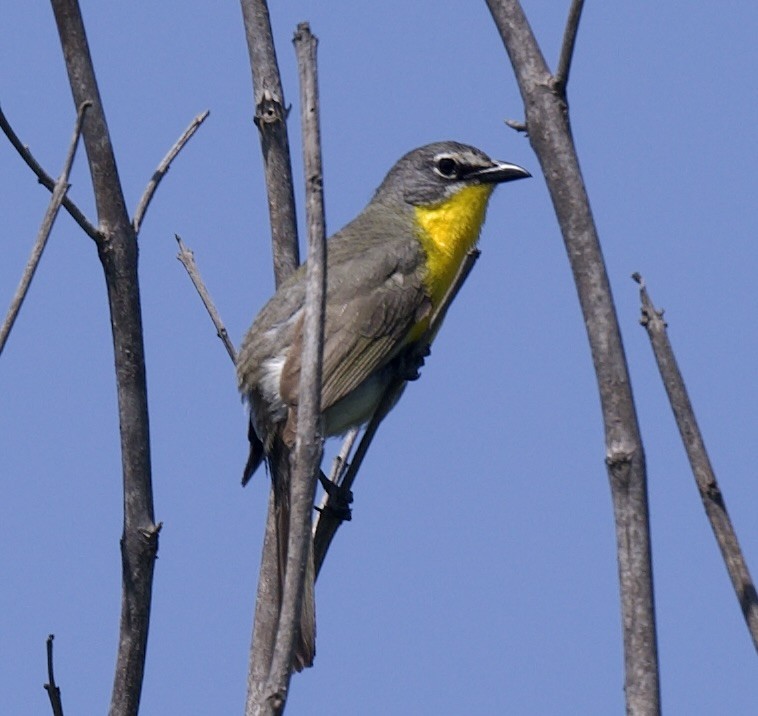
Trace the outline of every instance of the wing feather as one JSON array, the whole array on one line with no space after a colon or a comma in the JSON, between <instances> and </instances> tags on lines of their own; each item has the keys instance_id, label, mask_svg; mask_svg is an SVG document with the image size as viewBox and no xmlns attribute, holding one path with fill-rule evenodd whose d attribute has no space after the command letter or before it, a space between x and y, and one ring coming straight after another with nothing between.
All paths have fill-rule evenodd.
<instances>
[{"instance_id":1,"label":"wing feather","mask_svg":"<svg viewBox=\"0 0 758 716\"><path fill-rule=\"evenodd\" d=\"M339 267L330 267L335 275L331 275L326 304L322 382L322 410L326 410L351 392L375 371L389 362L407 344L412 328L428 313L429 301L415 266L403 266L403 262L388 256L386 251L378 254L383 265L374 264L372 270L366 272L367 264L363 263L363 280L347 279L339 274ZM294 329L295 334L292 346L282 371L281 391L286 403L296 403L301 363L302 341L302 318Z\"/></svg>"}]
</instances>

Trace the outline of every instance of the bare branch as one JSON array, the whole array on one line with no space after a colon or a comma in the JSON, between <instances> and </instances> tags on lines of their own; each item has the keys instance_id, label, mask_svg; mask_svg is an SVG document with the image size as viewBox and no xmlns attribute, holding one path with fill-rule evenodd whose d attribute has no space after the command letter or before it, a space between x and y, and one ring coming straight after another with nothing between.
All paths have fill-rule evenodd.
<instances>
[{"instance_id":1,"label":"bare branch","mask_svg":"<svg viewBox=\"0 0 758 716\"><path fill-rule=\"evenodd\" d=\"M319 118L316 60L317 40L306 23L298 25L294 40L299 68L309 252L306 273L306 291L304 313L302 369L299 381L296 442L292 457L290 492L290 513L287 558L277 637L265 697L276 713L281 712L286 702L298 631L308 629L310 634L299 633L309 653L299 655L297 662L309 667L315 648L315 617L313 599L314 572L312 542L312 510L323 445L320 402L326 281L326 248Z\"/></svg>"},{"instance_id":2,"label":"bare branch","mask_svg":"<svg viewBox=\"0 0 758 716\"><path fill-rule=\"evenodd\" d=\"M277 543L274 490L269 496L268 515L263 543L262 560L255 605L254 632L251 646L246 714L262 713L261 708L271 708L270 704L265 701L261 704L276 636L279 619L279 606L281 602L281 588L277 571ZM197 290L226 349L233 363L236 363L236 351L221 320L196 266L193 252L186 247L181 238L176 235L180 250L177 257L184 266Z\"/></svg>"},{"instance_id":3,"label":"bare branch","mask_svg":"<svg viewBox=\"0 0 758 716\"><path fill-rule=\"evenodd\" d=\"M177 258L185 268L203 303L216 329L217 333L233 363L236 362L236 351L212 299L205 286L196 264L193 251L187 248L179 235L175 235L179 248Z\"/></svg>"},{"instance_id":4,"label":"bare branch","mask_svg":"<svg viewBox=\"0 0 758 716\"><path fill-rule=\"evenodd\" d=\"M29 260L25 268L16 292L13 298L6 318L0 330L0 354L1 354L30 286L50 234L59 209L69 187L68 180L81 133L84 113L90 104L85 102L79 107L73 135L69 147L63 169L55 184L50 202L47 209Z\"/></svg>"},{"instance_id":5,"label":"bare branch","mask_svg":"<svg viewBox=\"0 0 758 716\"><path fill-rule=\"evenodd\" d=\"M39 183L46 187L50 192L54 190L56 182L41 166L34 157L28 147L23 144L15 133L1 109L0 110L0 127L20 156L38 178ZM90 223L81 211L67 195L62 198L62 205L91 239L98 241L100 236L98 229Z\"/></svg>"},{"instance_id":6,"label":"bare branch","mask_svg":"<svg viewBox=\"0 0 758 716\"><path fill-rule=\"evenodd\" d=\"M705 510L718 544L755 648L758 650L758 600L754 583L751 577L712 466L680 371L668 337L662 311L657 310L651 301L641 274L635 273L632 278L640 285L641 310L642 314L640 321L648 333L656 360L679 430Z\"/></svg>"},{"instance_id":7,"label":"bare branch","mask_svg":"<svg viewBox=\"0 0 758 716\"><path fill-rule=\"evenodd\" d=\"M286 122L287 115L266 0L241 0L242 11L249 53L254 88L255 122L259 132L263 157L271 226L275 279L277 287L300 263L299 254L293 181Z\"/></svg>"},{"instance_id":8,"label":"bare branch","mask_svg":"<svg viewBox=\"0 0 758 716\"><path fill-rule=\"evenodd\" d=\"M519 120L507 119L509 120L505 120L505 124L510 128L520 133L527 133L527 126L523 121Z\"/></svg>"},{"instance_id":9,"label":"bare branch","mask_svg":"<svg viewBox=\"0 0 758 716\"><path fill-rule=\"evenodd\" d=\"M197 131L201 125L210 114L208 109L195 117L188 127L168 152L159 165L147 186L136 208L132 222L135 232L138 236L146 212L159 184L170 168L172 162L187 143Z\"/></svg>"},{"instance_id":10,"label":"bare branch","mask_svg":"<svg viewBox=\"0 0 758 716\"><path fill-rule=\"evenodd\" d=\"M55 681L53 663L53 645L54 635L50 634L47 638L46 643L47 660L48 682L43 685L48 694L51 705L53 716L63 716L63 709L62 705L61 692Z\"/></svg>"},{"instance_id":11,"label":"bare branch","mask_svg":"<svg viewBox=\"0 0 758 716\"><path fill-rule=\"evenodd\" d=\"M255 123L258 127L264 163L272 237L272 246L275 280L277 286L300 265L292 172L286 122L284 99L266 0L240 0L248 47L254 89ZM246 715L256 713L270 670L280 604L278 552L277 548L275 502L272 495L269 505L260 569L249 664Z\"/></svg>"},{"instance_id":12,"label":"bare branch","mask_svg":"<svg viewBox=\"0 0 758 716\"><path fill-rule=\"evenodd\" d=\"M96 240L107 287L114 349L123 471L124 519L121 543L122 569L122 596L118 651L109 715L114 716L135 716L138 711L145 665L154 569L160 526L155 524L153 503L146 376L137 262L137 240L126 207L80 10L76 0L51 0L75 105L90 101L93 107L85 114L83 130L101 232Z\"/></svg>"},{"instance_id":13,"label":"bare branch","mask_svg":"<svg viewBox=\"0 0 758 716\"><path fill-rule=\"evenodd\" d=\"M571 64L573 58L575 43L584 2L584 0L572 0L565 30L560 54L557 69L554 76L554 81L558 90L565 99Z\"/></svg>"},{"instance_id":14,"label":"bare branch","mask_svg":"<svg viewBox=\"0 0 758 716\"><path fill-rule=\"evenodd\" d=\"M346 434L342 444L340 450L333 460L333 464L329 479L332 483L339 484L344 475L345 467L348 462L349 456L361 429L353 427ZM321 508L324 508L322 503Z\"/></svg>"},{"instance_id":15,"label":"bare branch","mask_svg":"<svg viewBox=\"0 0 758 716\"><path fill-rule=\"evenodd\" d=\"M628 714L655 714L660 713L660 694L652 576L645 460L621 336L605 265L569 126L567 106L554 81L518 0L486 0L512 64L524 103L530 142L540 162L560 225L579 296L597 378L604 420L607 470L611 488L615 516L625 655L625 691Z\"/></svg>"},{"instance_id":16,"label":"bare branch","mask_svg":"<svg viewBox=\"0 0 758 716\"><path fill-rule=\"evenodd\" d=\"M265 698L267 681L276 640L282 594L278 571L278 547L275 492L272 488L270 492L255 606L253 631L249 659L245 716L261 716L274 713L274 704Z\"/></svg>"}]
</instances>

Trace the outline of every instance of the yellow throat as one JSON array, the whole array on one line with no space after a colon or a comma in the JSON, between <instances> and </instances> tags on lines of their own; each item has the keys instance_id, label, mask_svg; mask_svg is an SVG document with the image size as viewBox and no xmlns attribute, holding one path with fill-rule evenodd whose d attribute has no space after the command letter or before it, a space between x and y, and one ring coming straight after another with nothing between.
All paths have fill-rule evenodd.
<instances>
[{"instance_id":1,"label":"yellow throat","mask_svg":"<svg viewBox=\"0 0 758 716\"><path fill-rule=\"evenodd\" d=\"M488 201L494 188L494 184L479 184L465 187L441 203L429 207L419 206L415 207L415 215L418 228L418 237L427 256L426 272L423 280L435 309L450 286L467 252L476 245L485 216Z\"/></svg>"}]
</instances>

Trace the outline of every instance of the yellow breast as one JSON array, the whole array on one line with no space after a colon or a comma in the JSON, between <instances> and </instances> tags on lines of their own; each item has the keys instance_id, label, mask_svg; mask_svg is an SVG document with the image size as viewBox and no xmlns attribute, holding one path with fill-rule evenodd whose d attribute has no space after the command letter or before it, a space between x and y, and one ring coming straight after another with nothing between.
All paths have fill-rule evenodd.
<instances>
[{"instance_id":1,"label":"yellow breast","mask_svg":"<svg viewBox=\"0 0 758 716\"><path fill-rule=\"evenodd\" d=\"M452 283L458 270L468 251L476 245L485 216L488 201L494 187L490 184L467 186L445 201L430 207L416 207L415 211L418 230L418 237L427 256L427 262L424 283L434 306L436 307Z\"/></svg>"}]
</instances>

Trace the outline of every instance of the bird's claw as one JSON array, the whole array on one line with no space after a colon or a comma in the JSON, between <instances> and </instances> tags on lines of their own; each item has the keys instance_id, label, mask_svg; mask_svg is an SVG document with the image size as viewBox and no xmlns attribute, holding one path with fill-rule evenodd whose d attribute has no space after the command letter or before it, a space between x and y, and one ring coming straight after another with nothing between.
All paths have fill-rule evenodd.
<instances>
[{"instance_id":1,"label":"bird's claw","mask_svg":"<svg viewBox=\"0 0 758 716\"><path fill-rule=\"evenodd\" d=\"M350 521L352 517L350 505L353 501L353 494L351 490L328 479L323 472L319 472L319 480L328 498L323 508L315 508L321 512L328 512L342 521Z\"/></svg>"}]
</instances>

